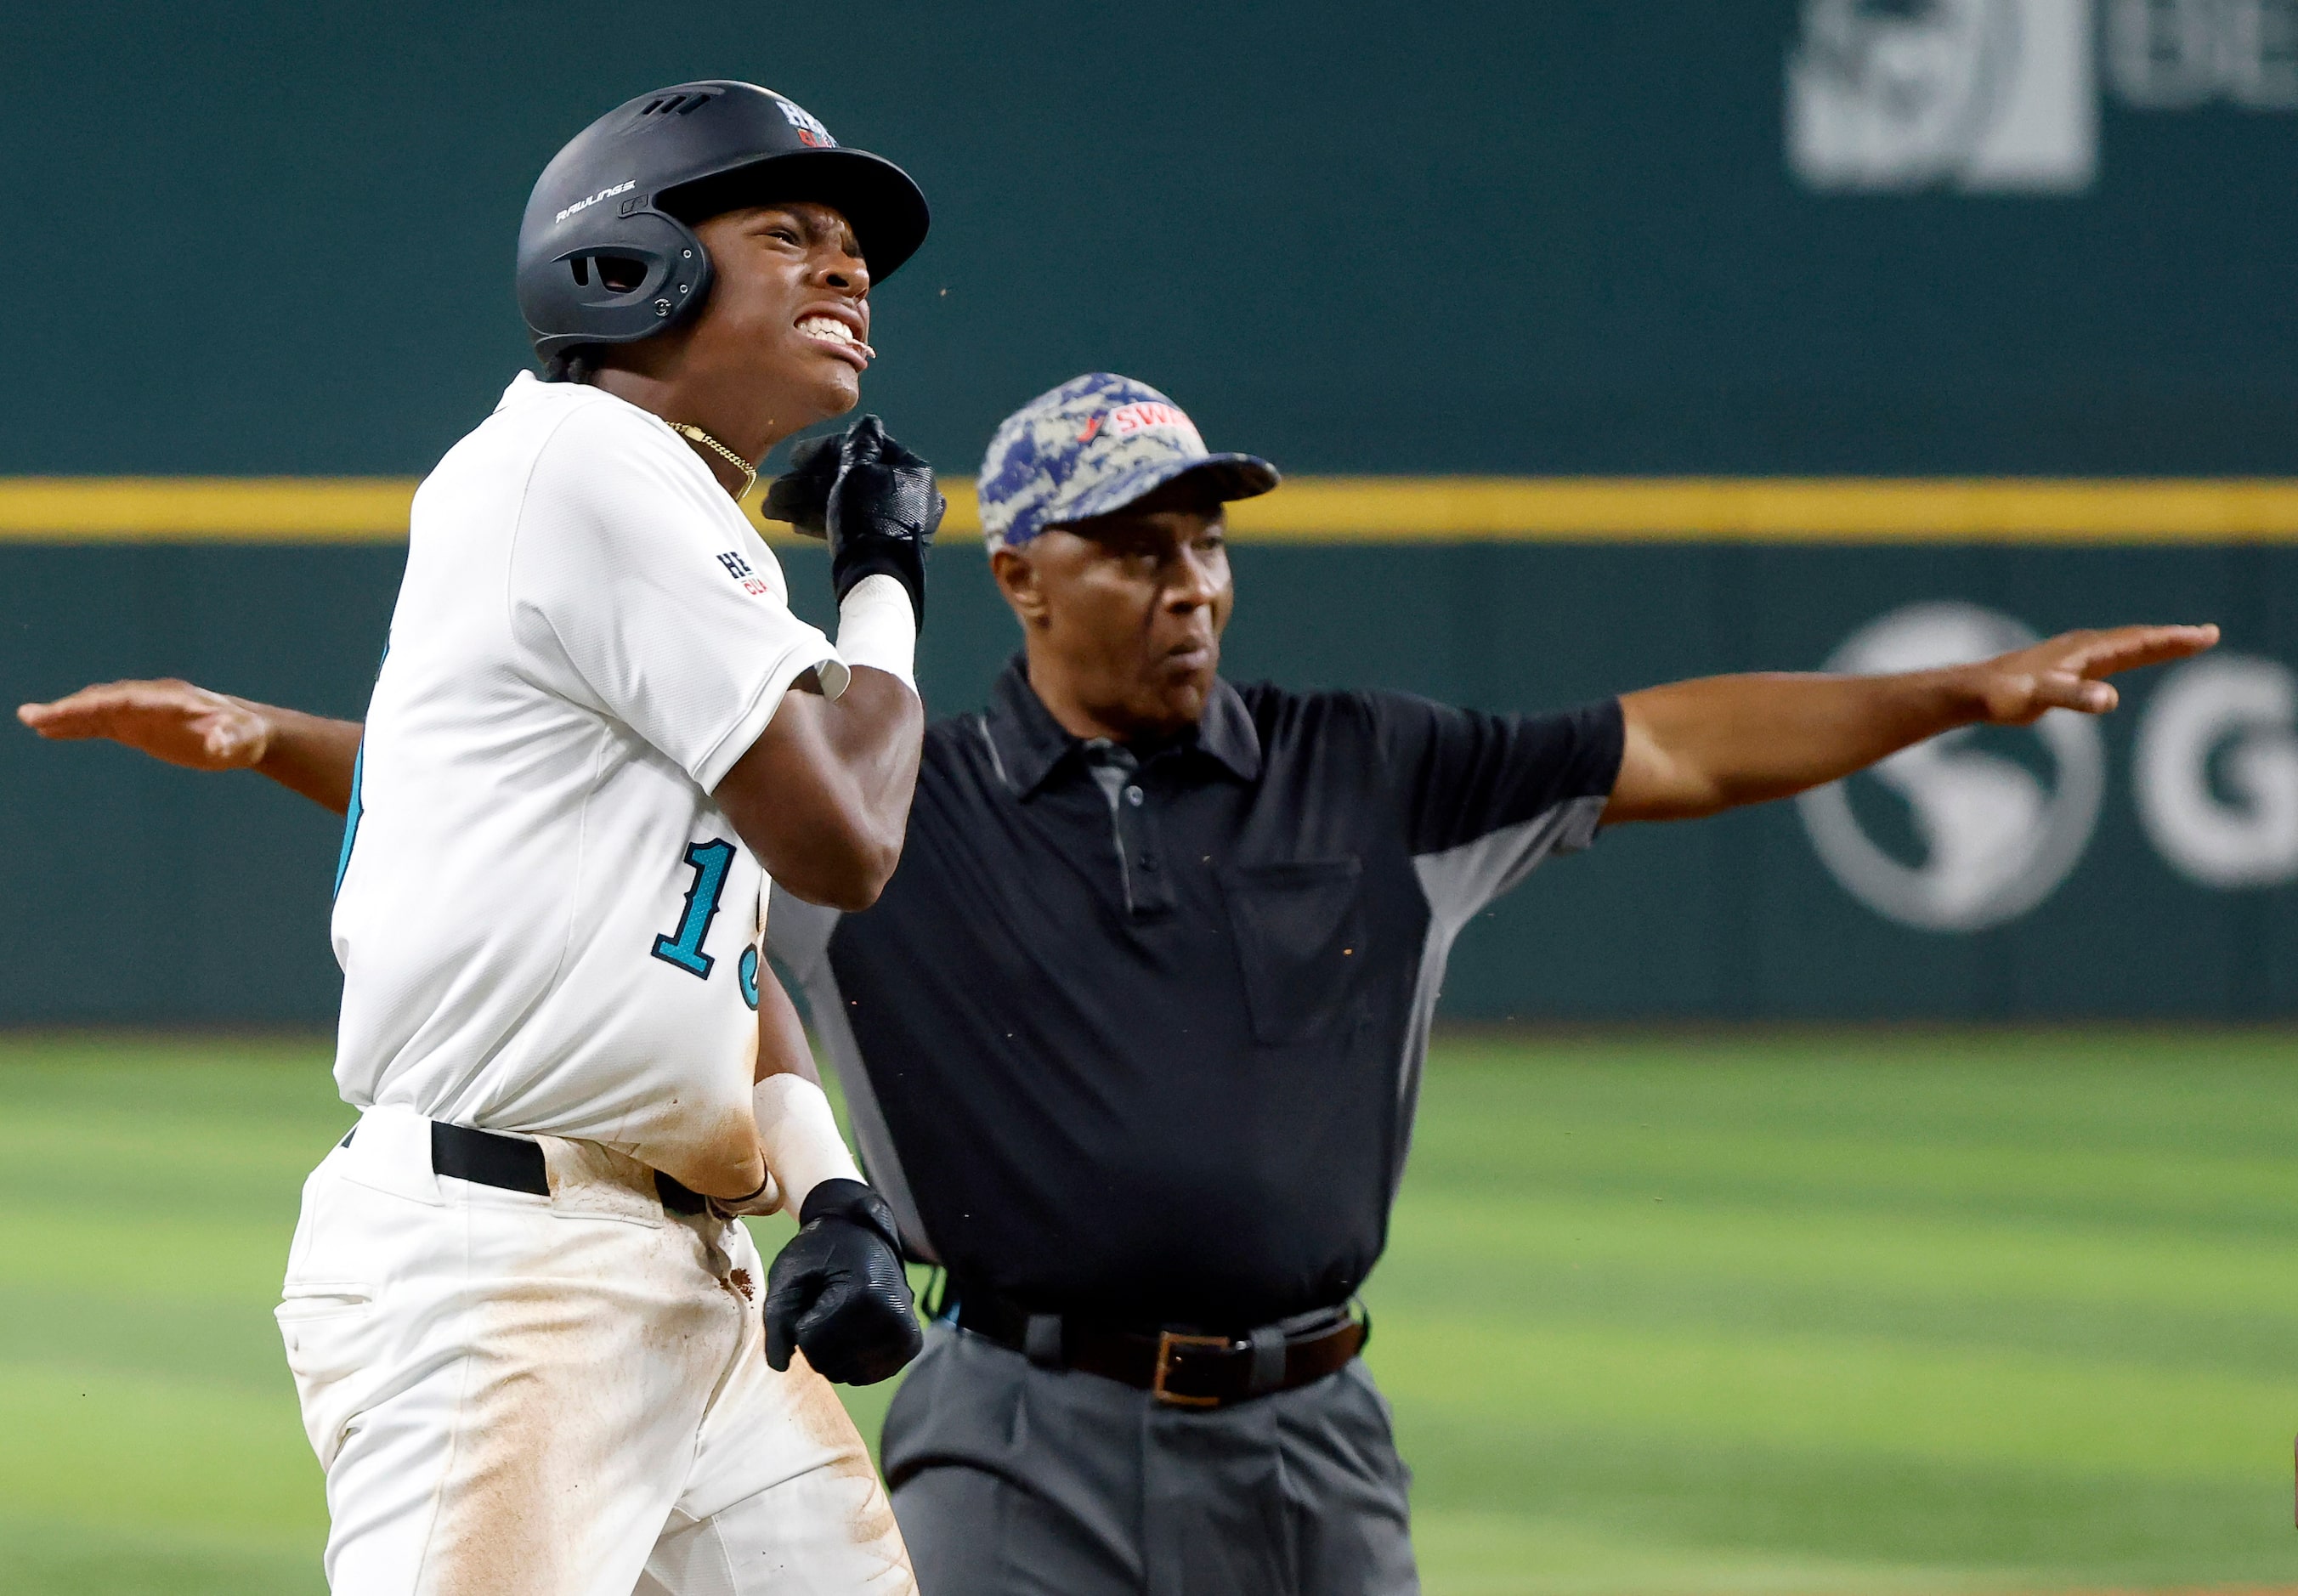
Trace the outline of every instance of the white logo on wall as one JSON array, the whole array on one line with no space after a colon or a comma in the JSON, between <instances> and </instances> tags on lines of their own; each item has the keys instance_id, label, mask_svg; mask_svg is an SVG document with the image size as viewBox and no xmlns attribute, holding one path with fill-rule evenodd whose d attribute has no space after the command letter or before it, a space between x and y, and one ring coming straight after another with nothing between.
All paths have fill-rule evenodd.
<instances>
[{"instance_id":1,"label":"white logo on wall","mask_svg":"<svg viewBox=\"0 0 2298 1596\"><path fill-rule=\"evenodd\" d=\"M2110 77L2118 94L2134 107L2181 110L2218 101L2256 110L2298 109L2298 0L2105 0L2106 57Z\"/></svg>"},{"instance_id":2,"label":"white logo on wall","mask_svg":"<svg viewBox=\"0 0 2298 1596\"><path fill-rule=\"evenodd\" d=\"M2050 896L2078 863L2093 834L2105 787L2104 746L2095 724L2069 711L2053 711L2020 736L2033 736L2053 773L2048 783L2025 764L1978 746L1977 728L1965 728L1903 750L1874 766L1869 775L1904 802L1921 860L1911 864L1874 840L1855 809L1847 782L1807 791L1798 800L1804 823L1820 859L1847 891L1887 919L1925 930L1967 932L2002 923L2027 913ZM1962 602L1917 604L1888 614L1852 634L1825 665L1830 672L1878 674L1969 662L2028 646L2038 639L2011 616Z\"/></svg>"},{"instance_id":3,"label":"white logo on wall","mask_svg":"<svg viewBox=\"0 0 2298 1596\"><path fill-rule=\"evenodd\" d=\"M2096 165L2097 113L2091 39L2091 0L1805 0L1802 36L1788 61L1786 119L1789 163L1814 188L1898 192L1942 186L1968 192L2078 191L2090 185Z\"/></svg>"},{"instance_id":4,"label":"white logo on wall","mask_svg":"<svg viewBox=\"0 0 2298 1596\"><path fill-rule=\"evenodd\" d=\"M1800 34L1787 57L1785 115L1788 164L1801 181L1814 189L1882 193L1941 188L1969 193L2072 193L2089 187L2097 171L2101 54L2108 84L2123 104L2140 111L2178 111L2216 103L2263 112L2298 111L2298 0L1804 0Z\"/></svg>"},{"instance_id":5,"label":"white logo on wall","mask_svg":"<svg viewBox=\"0 0 2298 1596\"><path fill-rule=\"evenodd\" d=\"M2172 673L2150 699L2136 740L2136 793L2140 816L2153 843L2173 867L2203 886L2223 889L2274 886L2298 880L2298 676L2280 662L2254 657L2219 656L2195 661Z\"/></svg>"}]
</instances>

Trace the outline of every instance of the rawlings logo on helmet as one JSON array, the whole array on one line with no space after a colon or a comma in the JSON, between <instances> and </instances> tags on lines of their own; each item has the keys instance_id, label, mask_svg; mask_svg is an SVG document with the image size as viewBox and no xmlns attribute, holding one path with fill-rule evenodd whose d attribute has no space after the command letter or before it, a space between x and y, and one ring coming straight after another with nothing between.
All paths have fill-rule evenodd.
<instances>
[{"instance_id":1,"label":"rawlings logo on helmet","mask_svg":"<svg viewBox=\"0 0 2298 1596\"><path fill-rule=\"evenodd\" d=\"M602 200L629 191L636 186L634 178L601 190L558 211L554 219L554 225L561 223Z\"/></svg>"}]
</instances>

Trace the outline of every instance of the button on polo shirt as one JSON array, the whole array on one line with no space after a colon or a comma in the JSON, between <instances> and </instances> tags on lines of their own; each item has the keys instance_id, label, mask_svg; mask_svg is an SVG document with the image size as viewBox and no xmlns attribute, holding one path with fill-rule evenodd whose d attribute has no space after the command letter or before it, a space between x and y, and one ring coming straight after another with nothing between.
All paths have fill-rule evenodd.
<instances>
[{"instance_id":1,"label":"button on polo shirt","mask_svg":"<svg viewBox=\"0 0 2298 1596\"><path fill-rule=\"evenodd\" d=\"M919 1253L1030 1309L1133 1322L1249 1327L1345 1300L1362 1282L1383 1247L1446 954L1466 921L1550 855L1591 842L1619 765L1624 732L1616 700L1546 715L1482 715L1393 692L1304 693L1219 682L1198 727L1162 743L1123 746L1071 737L1037 700L1017 659L997 682L989 709L930 728L902 864L875 906L841 917L777 894L768 929L772 949L797 976L848 1093L865 1162Z\"/></svg>"}]
</instances>

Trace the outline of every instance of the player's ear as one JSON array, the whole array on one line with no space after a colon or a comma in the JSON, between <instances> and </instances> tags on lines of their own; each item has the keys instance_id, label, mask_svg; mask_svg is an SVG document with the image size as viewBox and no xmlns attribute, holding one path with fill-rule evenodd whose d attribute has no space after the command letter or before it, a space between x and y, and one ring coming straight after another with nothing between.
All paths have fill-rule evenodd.
<instances>
[{"instance_id":1,"label":"player's ear","mask_svg":"<svg viewBox=\"0 0 2298 1596\"><path fill-rule=\"evenodd\" d=\"M991 554L992 575L1000 591L1025 628L1043 623L1048 608L1036 564L1025 548L1000 547Z\"/></svg>"}]
</instances>

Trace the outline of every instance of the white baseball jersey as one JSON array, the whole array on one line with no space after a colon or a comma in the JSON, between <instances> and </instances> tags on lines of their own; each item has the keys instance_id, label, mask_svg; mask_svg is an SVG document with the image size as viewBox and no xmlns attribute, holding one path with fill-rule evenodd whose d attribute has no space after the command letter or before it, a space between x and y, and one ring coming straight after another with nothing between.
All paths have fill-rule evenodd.
<instances>
[{"instance_id":1,"label":"white baseball jersey","mask_svg":"<svg viewBox=\"0 0 2298 1596\"><path fill-rule=\"evenodd\" d=\"M790 614L778 563L692 449L657 417L596 389L519 376L492 415L447 454L414 499L409 560L368 720L339 877L332 938L345 979L335 1076L350 1104L402 1105L435 1121L601 1142L674 1175L740 1162L748 1149L765 875L709 794L768 723L794 678L818 668L826 691L843 691L847 670L825 636Z\"/></svg>"}]
</instances>

